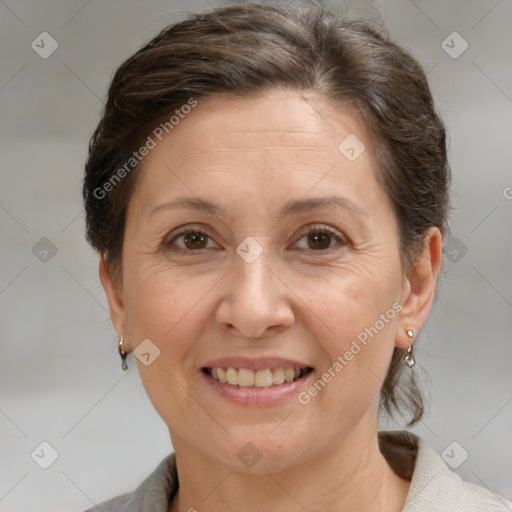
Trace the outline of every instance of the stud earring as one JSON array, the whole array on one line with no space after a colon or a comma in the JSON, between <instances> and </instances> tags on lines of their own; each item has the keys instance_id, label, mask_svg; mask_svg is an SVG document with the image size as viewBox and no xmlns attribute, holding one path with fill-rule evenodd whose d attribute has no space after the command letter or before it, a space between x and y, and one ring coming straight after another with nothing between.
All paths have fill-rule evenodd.
<instances>
[{"instance_id":1,"label":"stud earring","mask_svg":"<svg viewBox=\"0 0 512 512\"><path fill-rule=\"evenodd\" d=\"M406 349L405 364L410 368L412 368L416 363L415 358L413 354L413 343ZM415 338L414 337L414 331L410 329L408 330L407 331L407 336L411 339Z\"/></svg>"},{"instance_id":2,"label":"stud earring","mask_svg":"<svg viewBox=\"0 0 512 512\"><path fill-rule=\"evenodd\" d=\"M126 362L127 354L124 350L123 344L124 336L122 336L118 344L118 351L122 360L122 370L124 371L128 370L128 366Z\"/></svg>"}]
</instances>

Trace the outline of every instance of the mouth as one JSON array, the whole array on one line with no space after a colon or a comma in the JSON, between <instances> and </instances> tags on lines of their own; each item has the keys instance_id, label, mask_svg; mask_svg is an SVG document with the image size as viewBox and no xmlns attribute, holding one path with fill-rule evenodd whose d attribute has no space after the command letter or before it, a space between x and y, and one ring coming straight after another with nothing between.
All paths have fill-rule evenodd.
<instances>
[{"instance_id":1,"label":"mouth","mask_svg":"<svg viewBox=\"0 0 512 512\"><path fill-rule=\"evenodd\" d=\"M312 372L314 368L308 367L285 367L265 368L254 370L250 368L236 368L232 366L215 366L211 367L203 367L201 371L215 380L223 384L237 388L273 388L285 385L300 380Z\"/></svg>"},{"instance_id":2,"label":"mouth","mask_svg":"<svg viewBox=\"0 0 512 512\"><path fill-rule=\"evenodd\" d=\"M199 372L205 385L204 391L207 397L213 391L212 399L218 397L238 406L265 407L277 406L293 399L302 387L306 387L315 375L315 369L300 361L292 359L275 356L260 357L256 359L239 356L232 356L204 362Z\"/></svg>"}]
</instances>

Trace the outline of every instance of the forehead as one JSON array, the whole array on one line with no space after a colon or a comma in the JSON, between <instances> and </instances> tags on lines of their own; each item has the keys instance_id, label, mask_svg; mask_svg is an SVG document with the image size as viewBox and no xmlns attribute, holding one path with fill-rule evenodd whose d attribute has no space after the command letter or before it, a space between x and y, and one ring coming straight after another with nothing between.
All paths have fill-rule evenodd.
<instances>
[{"instance_id":1,"label":"forehead","mask_svg":"<svg viewBox=\"0 0 512 512\"><path fill-rule=\"evenodd\" d=\"M288 143L293 146L293 141L297 141L304 148L311 148L320 151L325 150L327 145L331 147L350 134L359 134L361 139L366 138L364 125L356 116L347 109L315 94L282 89L275 89L252 97L230 96L226 95L214 96L200 101L198 107L182 120L179 127L183 140L197 147L202 145L211 149L218 145L236 150L242 142L244 148L260 148L263 141L268 147L279 147L281 143ZM198 138L187 137L193 130Z\"/></svg>"},{"instance_id":2,"label":"forehead","mask_svg":"<svg viewBox=\"0 0 512 512\"><path fill-rule=\"evenodd\" d=\"M233 181L238 181L238 186L247 185L250 180L259 183L250 185L264 192L272 184L286 179L289 194L302 194L317 181L323 181L314 187L318 190L340 182L352 188L368 188L375 175L371 144L362 121L350 111L312 93L303 93L287 90L273 90L254 98L227 96L214 96L202 101L163 137L143 160L139 186L147 202L166 192L172 180L179 189L187 188L187 184L194 187L193 193L206 192L212 183L222 185L227 193ZM201 191L201 183L206 183Z\"/></svg>"}]
</instances>

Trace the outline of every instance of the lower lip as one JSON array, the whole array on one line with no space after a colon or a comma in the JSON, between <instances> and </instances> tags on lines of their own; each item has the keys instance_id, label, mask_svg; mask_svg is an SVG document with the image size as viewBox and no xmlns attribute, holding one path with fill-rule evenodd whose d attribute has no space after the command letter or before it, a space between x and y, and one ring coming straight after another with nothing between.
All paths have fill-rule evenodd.
<instances>
[{"instance_id":1,"label":"lower lip","mask_svg":"<svg viewBox=\"0 0 512 512\"><path fill-rule=\"evenodd\" d=\"M269 406L279 404L292 397L297 395L299 388L306 384L313 376L314 370L298 379L289 383L285 383L267 388L245 387L240 387L220 382L202 371L201 374L205 382L215 391L226 399L232 402L240 405L255 406Z\"/></svg>"}]
</instances>

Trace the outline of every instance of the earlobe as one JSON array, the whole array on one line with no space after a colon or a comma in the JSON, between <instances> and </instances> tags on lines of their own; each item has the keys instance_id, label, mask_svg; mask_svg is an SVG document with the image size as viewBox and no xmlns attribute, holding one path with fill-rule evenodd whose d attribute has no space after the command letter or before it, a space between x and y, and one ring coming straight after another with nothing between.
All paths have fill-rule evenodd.
<instances>
[{"instance_id":1,"label":"earlobe","mask_svg":"<svg viewBox=\"0 0 512 512\"><path fill-rule=\"evenodd\" d=\"M426 320L433 304L437 279L442 266L442 236L439 228L431 227L424 236L424 246L422 251L416 259L404 287L403 305L398 326L395 345L399 348L406 349L411 345L411 339L407 331L413 331L416 335Z\"/></svg>"},{"instance_id":2,"label":"earlobe","mask_svg":"<svg viewBox=\"0 0 512 512\"><path fill-rule=\"evenodd\" d=\"M110 315L111 320L119 340L124 336L124 346L126 351L129 352L129 346L126 334L126 317L121 285L117 281L113 275L106 256L101 254L99 264L99 274L100 280L105 291L109 307Z\"/></svg>"}]
</instances>

